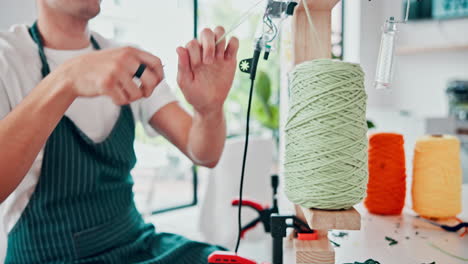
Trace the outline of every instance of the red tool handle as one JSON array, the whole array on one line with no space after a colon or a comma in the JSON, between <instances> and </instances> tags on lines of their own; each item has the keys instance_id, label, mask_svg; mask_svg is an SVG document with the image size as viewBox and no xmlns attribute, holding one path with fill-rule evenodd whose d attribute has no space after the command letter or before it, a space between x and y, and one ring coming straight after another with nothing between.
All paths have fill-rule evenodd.
<instances>
[{"instance_id":1,"label":"red tool handle","mask_svg":"<svg viewBox=\"0 0 468 264\"><path fill-rule=\"evenodd\" d=\"M241 230L241 238L243 239L245 238L245 234L249 231L256 227L257 226L259 222L254 226L250 226L252 227L245 228Z\"/></svg>"},{"instance_id":2,"label":"red tool handle","mask_svg":"<svg viewBox=\"0 0 468 264\"><path fill-rule=\"evenodd\" d=\"M258 263L254 261L237 255L236 253L230 252L216 251L211 254L208 258L208 263L211 264L256 264Z\"/></svg>"},{"instance_id":3,"label":"red tool handle","mask_svg":"<svg viewBox=\"0 0 468 264\"><path fill-rule=\"evenodd\" d=\"M242 206L247 206L252 208L260 212L261 211L266 210L264 209L268 209L267 208L258 203L251 200L243 200L242 202ZM239 199L234 199L231 204L234 206L240 205L239 204Z\"/></svg>"}]
</instances>

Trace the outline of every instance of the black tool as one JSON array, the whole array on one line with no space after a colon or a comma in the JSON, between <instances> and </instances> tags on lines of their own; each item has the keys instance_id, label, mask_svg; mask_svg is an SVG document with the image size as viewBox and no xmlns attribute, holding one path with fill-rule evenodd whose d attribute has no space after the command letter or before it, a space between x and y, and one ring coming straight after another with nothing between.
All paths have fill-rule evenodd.
<instances>
[{"instance_id":1,"label":"black tool","mask_svg":"<svg viewBox=\"0 0 468 264\"><path fill-rule=\"evenodd\" d=\"M271 184L273 191L273 195L272 200L273 202L272 207L263 206L259 203L255 201L251 200L243 200L241 205L238 199L233 200L232 203L233 206L246 206L256 211L259 215L259 216L244 226L242 228L241 237L244 237L246 232L247 232L256 226L261 223L263 226L266 233L270 233L271 227L271 221L270 219L272 214L276 214L279 212L277 198L277 191L279 184L279 176L274 174L271 178Z\"/></svg>"},{"instance_id":2,"label":"black tool","mask_svg":"<svg viewBox=\"0 0 468 264\"><path fill-rule=\"evenodd\" d=\"M271 217L271 234L273 238L273 260L272 264L283 264L283 239L286 237L288 228L293 228L297 234L317 234L315 230L310 229L308 225L301 220L295 215L283 215L273 214Z\"/></svg>"},{"instance_id":3,"label":"black tool","mask_svg":"<svg viewBox=\"0 0 468 264\"><path fill-rule=\"evenodd\" d=\"M419 216L416 217L426 222L439 227L449 232L457 232L463 228L468 228L468 224L467 222L463 222L457 225L453 226L449 226L444 224L440 224L436 222L434 222Z\"/></svg>"},{"instance_id":4,"label":"black tool","mask_svg":"<svg viewBox=\"0 0 468 264\"><path fill-rule=\"evenodd\" d=\"M138 78L142 78L141 77L146 69L147 67L148 66L144 64L140 64L139 68L137 70L134 75L134 77Z\"/></svg>"}]
</instances>

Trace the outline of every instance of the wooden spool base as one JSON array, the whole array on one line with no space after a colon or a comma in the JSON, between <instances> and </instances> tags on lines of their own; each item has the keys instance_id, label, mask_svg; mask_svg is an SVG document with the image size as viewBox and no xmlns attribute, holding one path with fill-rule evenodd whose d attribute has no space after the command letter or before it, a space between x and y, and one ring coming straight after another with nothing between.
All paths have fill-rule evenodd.
<instances>
[{"instance_id":1,"label":"wooden spool base","mask_svg":"<svg viewBox=\"0 0 468 264\"><path fill-rule=\"evenodd\" d=\"M328 238L328 230L336 229L343 230L360 230L361 226L361 216L354 207L348 210L333 211L313 209L307 209L296 205L296 213L298 217L308 224L311 229L317 230L318 234L318 240L308 241L294 240L294 247L296 264L335 264L335 251Z\"/></svg>"},{"instance_id":2,"label":"wooden spool base","mask_svg":"<svg viewBox=\"0 0 468 264\"><path fill-rule=\"evenodd\" d=\"M322 230L340 229L341 230L360 230L361 226L361 217L359 213L354 207L348 210L331 211L327 210L309 209L303 208L296 205L296 212L300 211L303 214L297 215L301 218L307 221L308 224L311 229Z\"/></svg>"},{"instance_id":3,"label":"wooden spool base","mask_svg":"<svg viewBox=\"0 0 468 264\"><path fill-rule=\"evenodd\" d=\"M333 8L340 0L302 0L296 9L292 23L293 51L293 61L295 65L299 64L305 61L326 58L331 58L331 13ZM302 208L296 205L296 210L297 216L309 224L310 228L318 231L319 235L319 239L315 241L304 241L294 240L296 264L335 264L335 254L334 249L328 239L328 230L334 229L347 230L360 230L361 224L361 218L359 213L353 208L348 210L338 211L332 211L309 209ZM309 8L315 29L318 35L314 36L310 28L304 7L306 4Z\"/></svg>"},{"instance_id":4,"label":"wooden spool base","mask_svg":"<svg viewBox=\"0 0 468 264\"><path fill-rule=\"evenodd\" d=\"M324 238L314 241L307 241L295 240L294 245L296 261L297 264L314 264L318 263L323 264L335 264L335 254L333 246L329 243L328 238Z\"/></svg>"}]
</instances>

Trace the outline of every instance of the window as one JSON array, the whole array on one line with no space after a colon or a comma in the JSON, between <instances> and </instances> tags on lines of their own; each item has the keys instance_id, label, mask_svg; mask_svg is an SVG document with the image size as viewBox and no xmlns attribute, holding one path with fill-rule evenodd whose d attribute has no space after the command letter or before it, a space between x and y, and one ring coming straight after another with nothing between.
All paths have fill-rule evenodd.
<instances>
[{"instance_id":1,"label":"window","mask_svg":"<svg viewBox=\"0 0 468 264\"><path fill-rule=\"evenodd\" d=\"M168 82L180 96L181 102L185 102L176 85L177 63L176 47L187 43L193 36L194 21L193 17L195 1L198 5L200 30L205 27L213 28L219 24L229 30L239 19L258 0L182 0L172 1L150 0L112 0L102 2L102 14L92 21L91 28L107 37L125 43L134 44L161 57L164 64ZM193 198L192 163L162 137L153 138L146 135L142 125L137 124L137 139L135 145L138 161L133 173L135 181L135 198L140 209L145 212L191 202ZM245 118L250 80L248 75L238 70L232 89L225 105L229 137L244 136ZM238 37L240 41L238 60L249 58L253 55L253 44L265 5L260 3L249 18L231 34ZM259 72L264 72L271 80L271 97L268 103L273 107L278 107L280 100L280 52L276 50L271 55L269 61L260 61ZM261 102L255 97L251 130L252 134L278 137L278 119L275 127L269 127L262 123ZM335 58L342 58L342 11L341 2L333 11L333 22L332 51ZM278 41L277 48L285 42Z\"/></svg>"},{"instance_id":2,"label":"window","mask_svg":"<svg viewBox=\"0 0 468 264\"><path fill-rule=\"evenodd\" d=\"M167 81L177 94L178 90L176 81L177 67L177 55L175 51L177 46L184 45L193 38L193 0L168 1L156 0L110 0L102 2L102 13L91 22L91 28L108 38L140 47L160 57L163 62ZM155 210L193 202L192 163L173 146L162 137L149 137L145 132L141 123L137 125L135 148L138 160L135 168L132 172L135 183L135 199L140 211L149 213Z\"/></svg>"},{"instance_id":3,"label":"window","mask_svg":"<svg viewBox=\"0 0 468 264\"><path fill-rule=\"evenodd\" d=\"M217 25L225 26L226 30L231 29L248 10L258 2L257 0L200 0L200 23L201 27L213 27ZM249 84L250 82L248 75L237 70L236 77L233 87L225 105L228 124L228 132L230 137L244 135L245 119L247 105ZM277 44L277 50L272 53L268 61L261 60L259 64L259 72L263 71L268 75L271 80L271 98L269 103L273 108L277 108L280 103L280 92L281 74L286 74L281 63L288 62L291 58L291 52L281 52L289 55L282 59L279 49L283 48L287 49L292 48L290 36L290 20L286 20L280 33ZM255 38L265 7L267 0L257 6L251 16L231 34L240 39L240 47L238 60L244 59L252 57ZM334 9L332 15L332 54L333 58L342 59L343 55L342 3L340 1ZM276 128L262 122L263 118L258 111L261 103L258 99L254 97L251 128L252 134L268 136L273 135L278 141L279 120L274 121ZM278 114L273 118L279 119ZM281 37L284 33L286 37ZM283 72L279 72L282 68ZM259 82L258 77L256 82Z\"/></svg>"},{"instance_id":4,"label":"window","mask_svg":"<svg viewBox=\"0 0 468 264\"><path fill-rule=\"evenodd\" d=\"M207 27L213 28L218 25L222 26L228 31L258 0L200 0L200 28ZM231 91L225 105L228 127L228 131L229 137L243 136L245 127L245 117L247 108L248 94L250 83L249 75L241 72L237 70L236 77ZM257 32L264 10L266 1L256 6L252 15L237 28L229 37L234 36L238 37L240 41L240 49L238 55L238 61L252 57L253 53L253 47ZM261 60L258 71L266 73L271 80L271 97L268 103L274 106L278 106L279 102L279 63L280 59L279 52L275 51L271 55L268 61ZM255 106L260 106L259 98L254 98L253 107L251 129L252 134L259 135L270 135L275 133L278 129L271 129L259 122L261 117Z\"/></svg>"}]
</instances>

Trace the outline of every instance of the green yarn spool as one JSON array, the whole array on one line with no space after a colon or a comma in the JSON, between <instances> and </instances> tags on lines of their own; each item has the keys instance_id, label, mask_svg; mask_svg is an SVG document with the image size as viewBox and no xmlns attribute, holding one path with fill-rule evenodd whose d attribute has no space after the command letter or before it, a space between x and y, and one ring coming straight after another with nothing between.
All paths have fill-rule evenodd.
<instances>
[{"instance_id":1,"label":"green yarn spool","mask_svg":"<svg viewBox=\"0 0 468 264\"><path fill-rule=\"evenodd\" d=\"M330 210L348 209L362 201L365 195L368 177L366 104L367 98L364 86L364 73L359 65L326 59L305 62L296 66L289 76L290 88L290 105L289 116L285 129L286 135L285 168L285 180L286 194L290 201L303 207Z\"/></svg>"}]
</instances>

